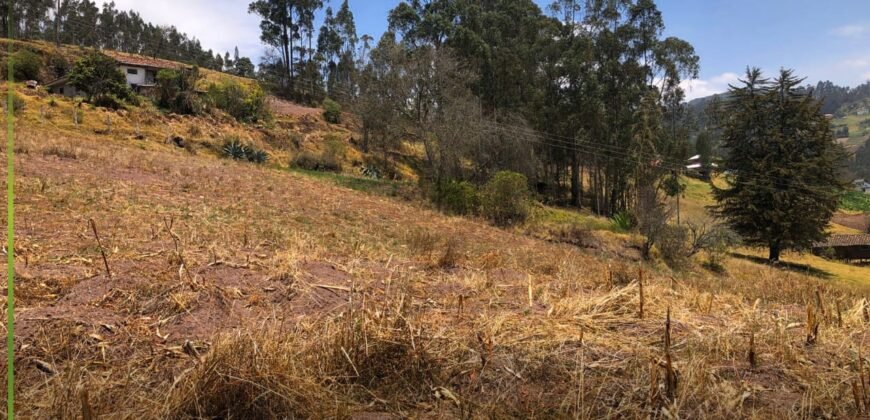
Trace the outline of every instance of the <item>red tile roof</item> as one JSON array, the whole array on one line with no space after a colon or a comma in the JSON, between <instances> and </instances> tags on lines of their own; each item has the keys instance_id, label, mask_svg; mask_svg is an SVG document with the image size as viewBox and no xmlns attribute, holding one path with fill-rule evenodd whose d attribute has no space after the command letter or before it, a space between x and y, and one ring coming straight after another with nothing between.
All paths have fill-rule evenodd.
<instances>
[{"instance_id":1,"label":"red tile roof","mask_svg":"<svg viewBox=\"0 0 870 420\"><path fill-rule=\"evenodd\" d=\"M113 58L121 64L130 66L151 68L160 69L177 69L186 68L190 66L163 59L146 57L137 55L112 51L103 51L103 53Z\"/></svg>"},{"instance_id":2,"label":"red tile roof","mask_svg":"<svg viewBox=\"0 0 870 420\"><path fill-rule=\"evenodd\" d=\"M854 246L870 246L870 234L857 234L853 235L831 235L827 240L827 241L814 244L815 248L837 247Z\"/></svg>"}]
</instances>

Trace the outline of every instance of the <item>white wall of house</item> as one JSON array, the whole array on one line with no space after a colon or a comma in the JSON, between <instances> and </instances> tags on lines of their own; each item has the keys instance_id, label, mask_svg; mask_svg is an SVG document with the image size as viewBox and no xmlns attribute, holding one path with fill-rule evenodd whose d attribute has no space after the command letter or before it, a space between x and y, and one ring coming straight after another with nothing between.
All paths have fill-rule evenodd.
<instances>
[{"instance_id":1,"label":"white wall of house","mask_svg":"<svg viewBox=\"0 0 870 420\"><path fill-rule=\"evenodd\" d=\"M84 97L86 93L79 91L73 86L69 84L63 84L49 88L50 93L59 94L68 97Z\"/></svg>"},{"instance_id":2,"label":"white wall of house","mask_svg":"<svg viewBox=\"0 0 870 420\"><path fill-rule=\"evenodd\" d=\"M136 67L130 66L122 65L118 68L125 74L128 85L142 85L146 84L146 69L141 67Z\"/></svg>"}]
</instances>

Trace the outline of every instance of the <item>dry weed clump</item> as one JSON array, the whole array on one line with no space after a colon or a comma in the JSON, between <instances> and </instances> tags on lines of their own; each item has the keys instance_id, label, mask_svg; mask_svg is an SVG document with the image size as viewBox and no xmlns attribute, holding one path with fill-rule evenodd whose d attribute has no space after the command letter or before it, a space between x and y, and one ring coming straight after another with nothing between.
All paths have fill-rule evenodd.
<instances>
[{"instance_id":1,"label":"dry weed clump","mask_svg":"<svg viewBox=\"0 0 870 420\"><path fill-rule=\"evenodd\" d=\"M308 363L312 361L310 355L304 357L306 348L310 348L310 342L301 334L288 334L282 331L267 329L253 329L253 332L238 333L224 337L215 342L209 353L203 357L203 361L182 372L173 382L159 412L162 418L275 418L288 417L311 418L329 414L335 416L348 412L346 408L342 411L340 396L329 390L318 378Z\"/></svg>"}]
</instances>

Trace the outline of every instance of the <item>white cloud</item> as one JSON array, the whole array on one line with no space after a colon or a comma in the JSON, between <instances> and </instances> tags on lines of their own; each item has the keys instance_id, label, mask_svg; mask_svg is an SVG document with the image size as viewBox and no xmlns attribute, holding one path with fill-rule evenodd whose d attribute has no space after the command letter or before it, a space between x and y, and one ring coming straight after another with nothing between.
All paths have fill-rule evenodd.
<instances>
[{"instance_id":1,"label":"white cloud","mask_svg":"<svg viewBox=\"0 0 870 420\"><path fill-rule=\"evenodd\" d=\"M850 85L860 84L870 80L870 55L856 55L839 61L832 66L827 66L825 69L824 77L832 80L836 77L840 78Z\"/></svg>"},{"instance_id":2,"label":"white cloud","mask_svg":"<svg viewBox=\"0 0 870 420\"><path fill-rule=\"evenodd\" d=\"M856 57L847 59L842 61L842 64L847 67L860 68L866 67L870 67L870 56L866 57Z\"/></svg>"},{"instance_id":3,"label":"white cloud","mask_svg":"<svg viewBox=\"0 0 870 420\"><path fill-rule=\"evenodd\" d=\"M847 25L841 26L834 29L831 32L835 35L843 37L848 37L852 38L861 37L862 35L870 33L870 25L862 24L849 24Z\"/></svg>"},{"instance_id":4,"label":"white cloud","mask_svg":"<svg viewBox=\"0 0 870 420\"><path fill-rule=\"evenodd\" d=\"M247 13L247 1L231 0L114 0L117 10L136 10L146 22L165 25L174 25L178 30L198 39L206 50L211 49L217 52L231 52L237 45L242 56L250 56L256 63L264 50L259 40L259 17ZM102 0L103 4L110 1Z\"/></svg>"},{"instance_id":5,"label":"white cloud","mask_svg":"<svg viewBox=\"0 0 870 420\"><path fill-rule=\"evenodd\" d=\"M728 90L728 85L737 83L739 78L738 74L731 72L726 72L707 79L694 79L682 81L681 86L686 93L686 99L690 101L694 99L708 96L725 92Z\"/></svg>"}]
</instances>

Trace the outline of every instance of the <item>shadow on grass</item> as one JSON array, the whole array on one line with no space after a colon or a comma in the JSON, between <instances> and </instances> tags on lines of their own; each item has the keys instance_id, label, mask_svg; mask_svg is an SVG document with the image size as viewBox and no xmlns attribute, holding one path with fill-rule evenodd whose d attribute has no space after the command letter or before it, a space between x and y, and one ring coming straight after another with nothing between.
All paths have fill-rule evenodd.
<instances>
[{"instance_id":1,"label":"shadow on grass","mask_svg":"<svg viewBox=\"0 0 870 420\"><path fill-rule=\"evenodd\" d=\"M783 270L804 274L825 279L829 279L834 277L831 273L811 266L806 264L793 263L789 262L781 261L775 264L771 264L767 258L756 256L732 252L730 256L759 264L765 265Z\"/></svg>"}]
</instances>

